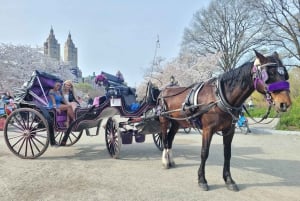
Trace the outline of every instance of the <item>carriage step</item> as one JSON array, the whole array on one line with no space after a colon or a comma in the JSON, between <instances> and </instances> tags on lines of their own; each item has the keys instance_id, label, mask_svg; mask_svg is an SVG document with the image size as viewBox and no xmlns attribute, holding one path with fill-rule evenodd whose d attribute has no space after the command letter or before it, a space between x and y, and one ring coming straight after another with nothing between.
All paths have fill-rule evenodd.
<instances>
[{"instance_id":1,"label":"carriage step","mask_svg":"<svg viewBox=\"0 0 300 201\"><path fill-rule=\"evenodd\" d=\"M93 134L90 133L89 129L85 129L87 137L88 136L97 136L98 134L97 133L93 135Z\"/></svg>"}]
</instances>

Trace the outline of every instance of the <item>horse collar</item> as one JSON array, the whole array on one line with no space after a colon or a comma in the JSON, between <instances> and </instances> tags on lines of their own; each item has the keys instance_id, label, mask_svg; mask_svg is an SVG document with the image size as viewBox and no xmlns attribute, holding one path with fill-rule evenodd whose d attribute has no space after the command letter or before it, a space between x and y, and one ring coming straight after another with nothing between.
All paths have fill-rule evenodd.
<instances>
[{"instance_id":1,"label":"horse collar","mask_svg":"<svg viewBox=\"0 0 300 201\"><path fill-rule=\"evenodd\" d=\"M228 103L226 99L220 86L221 84L221 80L219 77L217 80L216 91L217 89L216 93L220 100L217 104L219 108L225 112L229 113L233 118L233 120L237 121L238 117L238 116L234 114L239 114L242 109L242 105L238 107L233 106Z\"/></svg>"}]
</instances>

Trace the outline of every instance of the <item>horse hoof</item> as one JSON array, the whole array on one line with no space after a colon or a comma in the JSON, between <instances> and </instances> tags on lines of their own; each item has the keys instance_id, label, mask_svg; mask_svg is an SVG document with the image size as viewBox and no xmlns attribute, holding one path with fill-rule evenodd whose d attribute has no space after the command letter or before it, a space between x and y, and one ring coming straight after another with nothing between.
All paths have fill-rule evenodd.
<instances>
[{"instance_id":1,"label":"horse hoof","mask_svg":"<svg viewBox=\"0 0 300 201\"><path fill-rule=\"evenodd\" d=\"M200 190L207 191L209 190L208 184L207 186L207 183L199 183L199 187L202 189Z\"/></svg>"},{"instance_id":2,"label":"horse hoof","mask_svg":"<svg viewBox=\"0 0 300 201\"><path fill-rule=\"evenodd\" d=\"M163 168L165 169L169 169L170 167L170 165L168 164L163 164Z\"/></svg>"},{"instance_id":3,"label":"horse hoof","mask_svg":"<svg viewBox=\"0 0 300 201\"><path fill-rule=\"evenodd\" d=\"M232 184L226 184L227 189L235 192L238 192L239 190L238 186L234 183Z\"/></svg>"},{"instance_id":4,"label":"horse hoof","mask_svg":"<svg viewBox=\"0 0 300 201\"><path fill-rule=\"evenodd\" d=\"M176 166L175 162L170 162L169 165L169 167L175 167Z\"/></svg>"}]
</instances>

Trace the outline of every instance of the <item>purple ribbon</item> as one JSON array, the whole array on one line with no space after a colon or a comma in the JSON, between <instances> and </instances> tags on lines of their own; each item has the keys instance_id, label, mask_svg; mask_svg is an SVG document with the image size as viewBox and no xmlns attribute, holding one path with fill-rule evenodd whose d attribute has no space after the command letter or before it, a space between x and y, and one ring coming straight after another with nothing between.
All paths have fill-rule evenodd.
<instances>
[{"instance_id":1,"label":"purple ribbon","mask_svg":"<svg viewBox=\"0 0 300 201\"><path fill-rule=\"evenodd\" d=\"M290 87L289 82L285 81L279 81L268 85L268 91L272 92L277 91L285 90L289 90Z\"/></svg>"}]
</instances>

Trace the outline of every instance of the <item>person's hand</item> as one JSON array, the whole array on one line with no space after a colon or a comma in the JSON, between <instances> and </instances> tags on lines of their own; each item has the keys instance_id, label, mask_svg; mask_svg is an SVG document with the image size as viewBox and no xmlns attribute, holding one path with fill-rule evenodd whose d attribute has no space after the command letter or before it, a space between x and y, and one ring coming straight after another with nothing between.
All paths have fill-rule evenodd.
<instances>
[{"instance_id":1,"label":"person's hand","mask_svg":"<svg viewBox=\"0 0 300 201\"><path fill-rule=\"evenodd\" d=\"M59 113L60 115L61 111L59 108L58 108L56 108L57 113Z\"/></svg>"}]
</instances>

